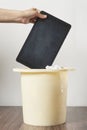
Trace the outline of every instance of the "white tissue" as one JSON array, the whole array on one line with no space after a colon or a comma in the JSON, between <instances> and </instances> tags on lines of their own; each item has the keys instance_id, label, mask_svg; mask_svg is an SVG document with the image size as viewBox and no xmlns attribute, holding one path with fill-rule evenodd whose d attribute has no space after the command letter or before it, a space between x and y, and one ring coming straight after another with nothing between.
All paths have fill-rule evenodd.
<instances>
[{"instance_id":1,"label":"white tissue","mask_svg":"<svg viewBox=\"0 0 87 130\"><path fill-rule=\"evenodd\" d=\"M55 70L59 69L60 71L61 67L57 65L49 66L48 65L44 68L48 69Z\"/></svg>"}]
</instances>

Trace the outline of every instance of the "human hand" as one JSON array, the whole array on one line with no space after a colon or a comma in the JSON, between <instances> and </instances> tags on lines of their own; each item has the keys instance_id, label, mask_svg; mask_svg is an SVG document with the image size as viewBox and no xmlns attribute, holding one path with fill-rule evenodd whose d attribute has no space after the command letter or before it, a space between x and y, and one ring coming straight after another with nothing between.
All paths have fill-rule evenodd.
<instances>
[{"instance_id":1,"label":"human hand","mask_svg":"<svg viewBox=\"0 0 87 130\"><path fill-rule=\"evenodd\" d=\"M27 10L21 11L21 14L19 18L19 22L24 24L31 23L35 23L38 17L39 18L43 19L47 18L47 15L45 15L41 14L39 10L35 8L31 8L33 9L29 9Z\"/></svg>"}]
</instances>

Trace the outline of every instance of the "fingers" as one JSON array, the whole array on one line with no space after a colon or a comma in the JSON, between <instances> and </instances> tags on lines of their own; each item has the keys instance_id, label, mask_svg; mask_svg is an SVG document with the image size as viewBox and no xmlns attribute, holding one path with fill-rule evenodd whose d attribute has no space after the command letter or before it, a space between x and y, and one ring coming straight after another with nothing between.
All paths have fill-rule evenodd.
<instances>
[{"instance_id":1,"label":"fingers","mask_svg":"<svg viewBox=\"0 0 87 130\"><path fill-rule=\"evenodd\" d=\"M23 11L21 19L21 23L25 23L23 24L30 23L35 23L37 20L37 18L43 19L47 18L47 15L42 14L39 12L41 11L35 8L33 8L28 10Z\"/></svg>"},{"instance_id":2,"label":"fingers","mask_svg":"<svg viewBox=\"0 0 87 130\"><path fill-rule=\"evenodd\" d=\"M37 20L38 19L30 19L30 23L35 23Z\"/></svg>"},{"instance_id":3,"label":"fingers","mask_svg":"<svg viewBox=\"0 0 87 130\"><path fill-rule=\"evenodd\" d=\"M36 11L36 15L37 17L42 19L47 18L47 15L42 14L39 12L41 11L35 8L33 8L33 11Z\"/></svg>"}]
</instances>

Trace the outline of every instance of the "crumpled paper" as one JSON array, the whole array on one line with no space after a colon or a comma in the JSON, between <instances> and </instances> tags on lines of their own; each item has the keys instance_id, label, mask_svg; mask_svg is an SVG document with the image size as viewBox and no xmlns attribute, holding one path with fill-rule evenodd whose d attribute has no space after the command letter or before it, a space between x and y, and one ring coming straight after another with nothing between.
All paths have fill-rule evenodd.
<instances>
[{"instance_id":1,"label":"crumpled paper","mask_svg":"<svg viewBox=\"0 0 87 130\"><path fill-rule=\"evenodd\" d=\"M59 70L64 68L57 65L54 65L50 66L48 65L44 68L51 70L56 70L60 69Z\"/></svg>"}]
</instances>

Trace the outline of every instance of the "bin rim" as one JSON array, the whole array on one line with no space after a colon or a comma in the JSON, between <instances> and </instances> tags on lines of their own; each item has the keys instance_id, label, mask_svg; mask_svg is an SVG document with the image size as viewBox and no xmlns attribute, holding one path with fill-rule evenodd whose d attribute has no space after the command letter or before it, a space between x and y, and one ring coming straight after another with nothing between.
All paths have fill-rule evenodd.
<instances>
[{"instance_id":1,"label":"bin rim","mask_svg":"<svg viewBox=\"0 0 87 130\"><path fill-rule=\"evenodd\" d=\"M37 69L23 68L13 68L14 73L15 72L24 73L46 73L50 72L48 73L52 72L50 73L54 72L67 71L74 71L74 69L72 68L67 68L55 69L56 70L52 69Z\"/></svg>"}]
</instances>

